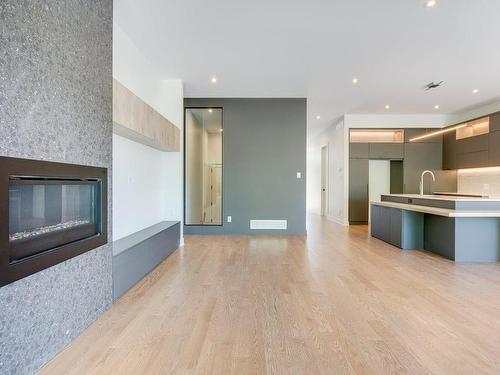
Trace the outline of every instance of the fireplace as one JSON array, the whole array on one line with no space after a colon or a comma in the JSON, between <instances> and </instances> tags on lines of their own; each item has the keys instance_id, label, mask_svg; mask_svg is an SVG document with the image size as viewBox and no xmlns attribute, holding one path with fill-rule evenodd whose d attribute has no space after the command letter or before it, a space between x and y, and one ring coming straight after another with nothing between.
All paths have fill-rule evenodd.
<instances>
[{"instance_id":1,"label":"fireplace","mask_svg":"<svg viewBox=\"0 0 500 375\"><path fill-rule=\"evenodd\" d=\"M5 157L0 157L0 287L107 243L107 170L103 168Z\"/></svg>"}]
</instances>

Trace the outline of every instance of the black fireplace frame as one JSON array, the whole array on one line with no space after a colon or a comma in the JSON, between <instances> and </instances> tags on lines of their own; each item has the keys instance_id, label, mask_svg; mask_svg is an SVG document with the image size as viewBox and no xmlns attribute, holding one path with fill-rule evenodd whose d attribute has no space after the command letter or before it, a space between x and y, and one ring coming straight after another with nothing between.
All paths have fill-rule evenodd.
<instances>
[{"instance_id":1,"label":"black fireplace frame","mask_svg":"<svg viewBox=\"0 0 500 375\"><path fill-rule=\"evenodd\" d=\"M79 165L0 156L0 287L6 285L40 271L101 246L107 244L107 223L108 219L107 204L107 189L108 177L106 168ZM20 176L49 183L53 181L78 182L84 183L88 182L97 183L98 189L98 197L100 205L98 233L88 237L45 250L37 254L15 261L11 261L11 254L14 250L9 240L9 186L13 176Z\"/></svg>"}]
</instances>

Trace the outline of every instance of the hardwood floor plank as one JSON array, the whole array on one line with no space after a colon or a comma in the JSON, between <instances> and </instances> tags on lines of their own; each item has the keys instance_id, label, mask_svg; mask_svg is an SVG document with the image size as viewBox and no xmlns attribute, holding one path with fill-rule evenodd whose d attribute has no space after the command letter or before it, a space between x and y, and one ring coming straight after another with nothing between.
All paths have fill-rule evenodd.
<instances>
[{"instance_id":1,"label":"hardwood floor plank","mask_svg":"<svg viewBox=\"0 0 500 375\"><path fill-rule=\"evenodd\" d=\"M500 264L457 264L428 252L400 250L370 237L364 226L344 227L311 215L308 226L308 236L186 236L184 245L125 295L93 325L41 370L39 374L183 374L301 374L499 374L500 368Z\"/></svg>"}]
</instances>

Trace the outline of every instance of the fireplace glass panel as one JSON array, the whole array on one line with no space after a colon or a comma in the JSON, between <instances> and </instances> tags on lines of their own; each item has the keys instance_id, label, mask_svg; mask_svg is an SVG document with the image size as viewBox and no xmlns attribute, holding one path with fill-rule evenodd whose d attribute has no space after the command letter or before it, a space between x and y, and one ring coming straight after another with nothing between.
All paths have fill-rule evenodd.
<instances>
[{"instance_id":1,"label":"fireplace glass panel","mask_svg":"<svg viewBox=\"0 0 500 375\"><path fill-rule=\"evenodd\" d=\"M99 234L98 187L98 181L73 181L12 179L9 188L9 241L13 250L10 261L15 261L61 245Z\"/></svg>"}]
</instances>

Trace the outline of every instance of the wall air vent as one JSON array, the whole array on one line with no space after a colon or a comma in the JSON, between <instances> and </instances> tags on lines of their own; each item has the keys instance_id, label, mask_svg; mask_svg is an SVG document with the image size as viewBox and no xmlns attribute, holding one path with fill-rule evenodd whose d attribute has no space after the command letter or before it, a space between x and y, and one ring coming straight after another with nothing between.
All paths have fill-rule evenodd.
<instances>
[{"instance_id":1,"label":"wall air vent","mask_svg":"<svg viewBox=\"0 0 500 375\"><path fill-rule=\"evenodd\" d=\"M286 230L287 228L287 220L250 220L250 229L255 230Z\"/></svg>"}]
</instances>

